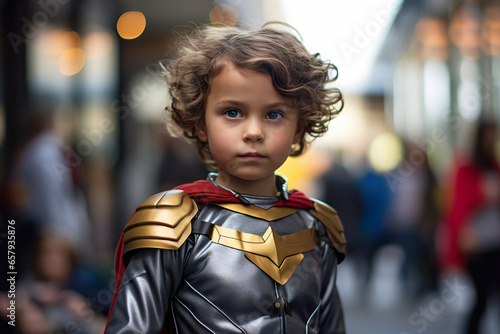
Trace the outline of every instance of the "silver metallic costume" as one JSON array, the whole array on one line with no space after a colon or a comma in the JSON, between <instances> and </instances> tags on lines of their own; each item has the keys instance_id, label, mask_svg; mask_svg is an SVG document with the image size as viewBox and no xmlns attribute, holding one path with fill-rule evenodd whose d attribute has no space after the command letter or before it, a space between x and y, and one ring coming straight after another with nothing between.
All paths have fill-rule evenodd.
<instances>
[{"instance_id":1,"label":"silver metallic costume","mask_svg":"<svg viewBox=\"0 0 500 334\"><path fill-rule=\"evenodd\" d=\"M108 320L107 333L170 333L345 333L342 309L336 286L336 267L343 257L345 243L340 223L333 209L316 201L310 210L275 205L283 196L269 197L242 195L244 203L195 203L184 191L174 190L154 195L140 206L124 230L126 269L117 289L114 305Z\"/></svg>"}]
</instances>

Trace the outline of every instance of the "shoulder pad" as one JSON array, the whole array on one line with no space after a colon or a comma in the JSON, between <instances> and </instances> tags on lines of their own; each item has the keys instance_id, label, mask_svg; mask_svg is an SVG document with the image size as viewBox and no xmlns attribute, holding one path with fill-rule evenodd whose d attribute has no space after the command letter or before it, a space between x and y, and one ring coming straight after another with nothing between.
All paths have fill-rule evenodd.
<instances>
[{"instance_id":1,"label":"shoulder pad","mask_svg":"<svg viewBox=\"0 0 500 334\"><path fill-rule=\"evenodd\" d=\"M123 234L124 249L124 253L134 249L145 248L178 249L185 241L191 232L191 220L197 212L197 207L195 202L182 190L171 190L153 195L137 207L136 211L125 226Z\"/></svg>"},{"instance_id":2,"label":"shoulder pad","mask_svg":"<svg viewBox=\"0 0 500 334\"><path fill-rule=\"evenodd\" d=\"M310 209L311 214L317 218L326 228L329 239L332 241L333 245L340 255L340 259L339 263L345 258L346 250L346 240L344 234L344 230L341 222L335 210L327 204L313 198L314 205L314 209Z\"/></svg>"}]
</instances>

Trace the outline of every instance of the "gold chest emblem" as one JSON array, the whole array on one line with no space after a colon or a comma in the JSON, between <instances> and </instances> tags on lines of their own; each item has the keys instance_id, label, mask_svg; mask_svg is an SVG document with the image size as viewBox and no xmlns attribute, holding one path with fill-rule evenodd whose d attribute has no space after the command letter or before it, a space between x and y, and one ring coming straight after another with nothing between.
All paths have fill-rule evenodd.
<instances>
[{"instance_id":1,"label":"gold chest emblem","mask_svg":"<svg viewBox=\"0 0 500 334\"><path fill-rule=\"evenodd\" d=\"M284 285L294 272L304 257L302 253L313 249L317 246L318 242L315 228L311 228L292 234L281 236L270 226L262 236L242 232L220 226L214 225L210 237L213 242L229 247L243 251L246 257L257 266L277 282ZM298 211L298 209L286 207L273 207L267 210L262 209L253 205L249 206L229 203L230 204L218 204L219 206L229 210L270 221L285 217Z\"/></svg>"}]
</instances>

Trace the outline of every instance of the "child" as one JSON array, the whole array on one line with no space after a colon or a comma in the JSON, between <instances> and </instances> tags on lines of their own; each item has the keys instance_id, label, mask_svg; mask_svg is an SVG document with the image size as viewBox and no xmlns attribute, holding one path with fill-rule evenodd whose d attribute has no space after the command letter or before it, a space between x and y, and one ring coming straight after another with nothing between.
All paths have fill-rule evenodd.
<instances>
[{"instance_id":1,"label":"child","mask_svg":"<svg viewBox=\"0 0 500 334\"><path fill-rule=\"evenodd\" d=\"M165 70L173 102L168 109L173 120L197 146L200 153L217 173L211 173L206 181L198 181L152 196L139 206L125 227L117 253L117 287L107 326L107 333L201 333L345 333L343 314L336 286L336 265L344 259L345 243L342 227L333 209L296 191L288 192L285 179L274 174L288 157L300 155L306 146L306 135L317 137L327 131L327 123L341 110L342 98L339 90L325 86L337 78L330 76L335 67L308 53L303 46L293 35L267 27L249 32L237 28L207 26L183 39L176 59Z\"/></svg>"}]
</instances>

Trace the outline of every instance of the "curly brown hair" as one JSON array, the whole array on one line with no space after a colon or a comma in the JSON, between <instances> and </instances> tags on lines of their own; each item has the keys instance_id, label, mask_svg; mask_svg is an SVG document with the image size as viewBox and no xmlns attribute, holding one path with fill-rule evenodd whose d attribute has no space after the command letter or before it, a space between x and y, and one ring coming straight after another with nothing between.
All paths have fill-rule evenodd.
<instances>
[{"instance_id":1,"label":"curly brown hair","mask_svg":"<svg viewBox=\"0 0 500 334\"><path fill-rule=\"evenodd\" d=\"M285 97L291 97L295 102L294 106L299 112L299 120L304 126L305 130L299 142L292 147L290 156L297 156L303 153L308 144L306 134L312 137L311 140L324 134L328 129L328 124L343 108L342 94L339 89L328 85L337 79L338 69L330 62L321 60L319 54L310 54L299 40L291 33L266 26L257 30L247 31L235 27L217 26L205 26L181 37L178 42L178 53L175 59L165 62L164 67L172 103L166 109L172 119L186 137L195 143L202 157L209 163L214 163L207 143L198 139L195 128L204 122L205 103L210 90L210 81L220 72L224 65L230 62L240 68L253 70L269 74L276 90Z\"/></svg>"}]
</instances>

